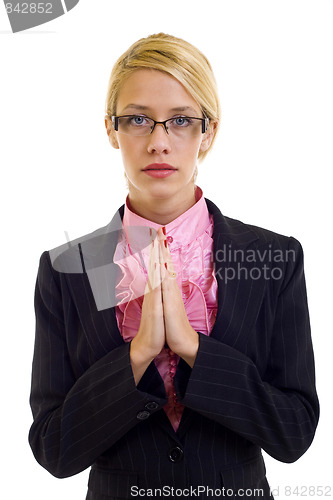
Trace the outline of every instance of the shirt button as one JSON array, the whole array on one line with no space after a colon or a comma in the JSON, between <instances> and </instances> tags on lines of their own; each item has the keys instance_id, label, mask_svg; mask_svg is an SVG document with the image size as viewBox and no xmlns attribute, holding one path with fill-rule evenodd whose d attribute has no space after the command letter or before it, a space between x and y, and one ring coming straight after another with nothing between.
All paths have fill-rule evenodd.
<instances>
[{"instance_id":1,"label":"shirt button","mask_svg":"<svg viewBox=\"0 0 333 500\"><path fill-rule=\"evenodd\" d=\"M171 448L168 453L168 457L171 462L176 463L182 461L183 459L184 452L183 451L180 447L176 446L178 447Z\"/></svg>"},{"instance_id":2,"label":"shirt button","mask_svg":"<svg viewBox=\"0 0 333 500\"><path fill-rule=\"evenodd\" d=\"M159 404L157 402L153 401L149 402L145 405L146 406L144 407L148 410L156 410L159 406Z\"/></svg>"},{"instance_id":3,"label":"shirt button","mask_svg":"<svg viewBox=\"0 0 333 500\"><path fill-rule=\"evenodd\" d=\"M171 236L167 236L166 239L170 245L173 241L173 237Z\"/></svg>"},{"instance_id":4,"label":"shirt button","mask_svg":"<svg viewBox=\"0 0 333 500\"><path fill-rule=\"evenodd\" d=\"M147 419L150 415L151 414L147 411L144 410L137 413L137 419L142 420L143 420Z\"/></svg>"}]
</instances>

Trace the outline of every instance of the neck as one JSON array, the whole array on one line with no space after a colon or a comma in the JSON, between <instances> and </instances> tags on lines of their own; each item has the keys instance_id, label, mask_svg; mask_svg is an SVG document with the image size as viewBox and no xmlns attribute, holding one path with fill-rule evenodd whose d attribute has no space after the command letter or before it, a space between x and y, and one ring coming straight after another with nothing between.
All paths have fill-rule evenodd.
<instances>
[{"instance_id":1,"label":"neck","mask_svg":"<svg viewBox=\"0 0 333 500\"><path fill-rule=\"evenodd\" d=\"M193 184L184 198L184 192L179 195L175 194L174 196L160 199L152 198L146 198L137 193L133 197L133 193L129 192L129 203L131 211L150 221L154 222L163 226L168 224L185 212L196 203L195 190L195 186Z\"/></svg>"}]
</instances>

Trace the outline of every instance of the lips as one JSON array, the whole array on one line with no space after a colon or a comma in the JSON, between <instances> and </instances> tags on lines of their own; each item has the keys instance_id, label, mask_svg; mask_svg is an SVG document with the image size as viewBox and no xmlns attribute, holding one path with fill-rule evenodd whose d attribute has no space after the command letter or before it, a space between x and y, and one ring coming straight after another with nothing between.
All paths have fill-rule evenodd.
<instances>
[{"instance_id":1,"label":"lips","mask_svg":"<svg viewBox=\"0 0 333 500\"><path fill-rule=\"evenodd\" d=\"M178 170L174 167L166 163L154 163L147 166L143 169L143 171L160 170Z\"/></svg>"},{"instance_id":2,"label":"lips","mask_svg":"<svg viewBox=\"0 0 333 500\"><path fill-rule=\"evenodd\" d=\"M143 172L151 177L162 179L170 176L176 172L177 170L176 168L168 164L164 163L155 163L147 166L143 169Z\"/></svg>"}]
</instances>

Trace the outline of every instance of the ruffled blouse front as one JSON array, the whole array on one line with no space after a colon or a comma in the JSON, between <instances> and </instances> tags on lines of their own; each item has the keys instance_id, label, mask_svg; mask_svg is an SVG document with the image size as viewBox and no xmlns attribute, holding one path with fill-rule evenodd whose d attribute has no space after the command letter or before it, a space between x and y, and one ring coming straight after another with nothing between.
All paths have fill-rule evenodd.
<instances>
[{"instance_id":1,"label":"ruffled blouse front","mask_svg":"<svg viewBox=\"0 0 333 500\"><path fill-rule=\"evenodd\" d=\"M187 211L165 226L169 249L176 273L177 282L181 291L186 312L190 323L193 329L209 336L215 321L217 308L217 282L215 276L212 256L213 244L213 220L209 212L201 190L198 186L196 192L196 203ZM127 198L125 206L123 221L124 230L115 250L114 260L120 267L122 272L116 287L116 315L119 329L124 340L128 342L134 338L139 328L147 276L150 248L150 229L156 232L161 226L142 217L132 212ZM173 379L180 358L168 348L164 348L154 361L157 368L164 382L168 400L164 409L175 431L178 429L184 407L178 403L175 391Z\"/></svg>"}]
</instances>

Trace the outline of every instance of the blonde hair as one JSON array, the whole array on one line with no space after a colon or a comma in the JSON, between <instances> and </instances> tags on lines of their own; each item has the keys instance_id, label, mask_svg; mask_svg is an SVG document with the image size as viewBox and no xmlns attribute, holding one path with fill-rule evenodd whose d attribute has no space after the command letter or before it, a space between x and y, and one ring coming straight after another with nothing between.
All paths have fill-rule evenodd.
<instances>
[{"instance_id":1,"label":"blonde hair","mask_svg":"<svg viewBox=\"0 0 333 500\"><path fill-rule=\"evenodd\" d=\"M135 70L145 68L158 70L166 73L174 77L183 85L200 107L204 116L219 124L221 111L215 78L210 63L200 50L189 43L179 38L163 33L159 33L136 41L116 62L112 70L109 81L106 100L106 115L111 116L116 114L117 101L120 89L124 82ZM199 161L204 158L213 144L216 134L214 134L213 140L208 150L199 154Z\"/></svg>"}]
</instances>

